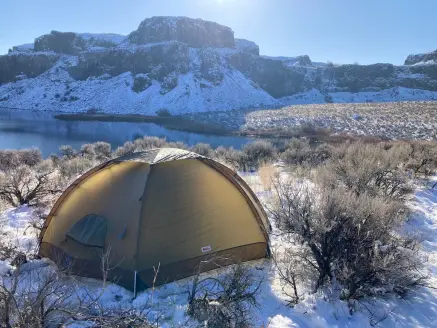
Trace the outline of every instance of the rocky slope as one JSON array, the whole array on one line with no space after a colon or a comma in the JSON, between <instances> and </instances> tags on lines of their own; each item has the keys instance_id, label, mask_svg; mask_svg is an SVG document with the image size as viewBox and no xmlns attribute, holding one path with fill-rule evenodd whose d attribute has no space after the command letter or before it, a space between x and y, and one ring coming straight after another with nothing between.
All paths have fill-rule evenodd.
<instances>
[{"instance_id":1,"label":"rocky slope","mask_svg":"<svg viewBox=\"0 0 437 328\"><path fill-rule=\"evenodd\" d=\"M434 60L436 53L409 56L403 66L387 64L361 65L336 65L312 62L308 56L290 57L261 57L259 47L254 42L235 38L231 28L211 22L183 17L153 17L142 21L138 28L127 36L112 34L86 34L53 31L36 39L34 43L13 47L8 54L0 57L0 107L9 107L58 111L79 112L98 110L113 113L138 113L152 115L161 108L166 108L173 113L184 113L256 107L260 108L280 106L297 103L353 102L416 100L437 99L437 64Z\"/></svg>"}]
</instances>

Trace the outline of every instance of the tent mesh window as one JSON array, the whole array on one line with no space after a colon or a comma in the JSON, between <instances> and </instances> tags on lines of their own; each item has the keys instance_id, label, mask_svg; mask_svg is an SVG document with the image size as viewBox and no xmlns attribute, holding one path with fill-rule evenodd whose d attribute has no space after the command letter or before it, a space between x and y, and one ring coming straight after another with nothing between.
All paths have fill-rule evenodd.
<instances>
[{"instance_id":1,"label":"tent mesh window","mask_svg":"<svg viewBox=\"0 0 437 328\"><path fill-rule=\"evenodd\" d=\"M72 228L68 231L67 236L77 242L86 246L104 248L105 244L106 235L107 229L107 222L106 218L93 214L89 214L91 215L87 215L74 224Z\"/></svg>"}]
</instances>

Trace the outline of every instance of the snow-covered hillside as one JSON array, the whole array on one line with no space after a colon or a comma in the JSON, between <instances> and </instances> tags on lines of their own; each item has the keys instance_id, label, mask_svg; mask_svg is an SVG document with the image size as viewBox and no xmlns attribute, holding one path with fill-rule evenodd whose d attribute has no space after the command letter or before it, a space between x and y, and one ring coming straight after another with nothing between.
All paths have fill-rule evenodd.
<instances>
[{"instance_id":1,"label":"snow-covered hillside","mask_svg":"<svg viewBox=\"0 0 437 328\"><path fill-rule=\"evenodd\" d=\"M60 32L55 31L37 38L34 43L13 47L8 55L0 56L0 107L71 112L85 112L91 110L98 110L110 113L134 113L154 115L157 110L164 108L175 114L246 108L267 108L306 103L427 100L437 99L437 65L433 60L434 53L409 56L404 67L388 64L360 65L337 65L312 62L309 56L285 57L260 56L259 46L248 40L234 38L233 31L228 27L211 22L183 17L153 17L142 21L137 30L127 35Z\"/></svg>"}]
</instances>

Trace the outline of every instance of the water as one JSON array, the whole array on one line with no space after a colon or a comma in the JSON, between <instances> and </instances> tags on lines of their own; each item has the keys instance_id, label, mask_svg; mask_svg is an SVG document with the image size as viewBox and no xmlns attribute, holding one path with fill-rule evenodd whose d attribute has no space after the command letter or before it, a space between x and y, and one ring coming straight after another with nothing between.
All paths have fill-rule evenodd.
<instances>
[{"instance_id":1,"label":"water","mask_svg":"<svg viewBox=\"0 0 437 328\"><path fill-rule=\"evenodd\" d=\"M44 156L56 153L61 145L70 145L78 150L82 144L100 141L105 141L111 143L112 147L116 148L124 143L146 135L151 136L163 137L170 141L180 141L189 145L193 145L200 142L207 143L214 147L222 145L228 147L240 148L251 139L237 136L221 136L170 130L153 123L107 122L89 121L85 122L75 121L63 121L54 119L51 113L44 112L22 111L0 108L0 149L18 149L36 147L40 149Z\"/></svg>"}]
</instances>

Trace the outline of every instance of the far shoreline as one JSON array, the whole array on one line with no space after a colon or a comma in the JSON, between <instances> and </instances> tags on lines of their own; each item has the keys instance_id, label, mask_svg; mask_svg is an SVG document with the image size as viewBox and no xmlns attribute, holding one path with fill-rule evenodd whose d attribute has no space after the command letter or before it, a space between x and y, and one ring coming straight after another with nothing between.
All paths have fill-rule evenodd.
<instances>
[{"instance_id":1,"label":"far shoreline","mask_svg":"<svg viewBox=\"0 0 437 328\"><path fill-rule=\"evenodd\" d=\"M56 114L52 116L56 119L66 121L88 121L111 122L147 123L152 123L163 126L163 127L168 129L194 133L218 135L224 136L235 135L235 131L199 122L180 116L150 116L138 114L116 114L94 113L66 113L64 114Z\"/></svg>"}]
</instances>

